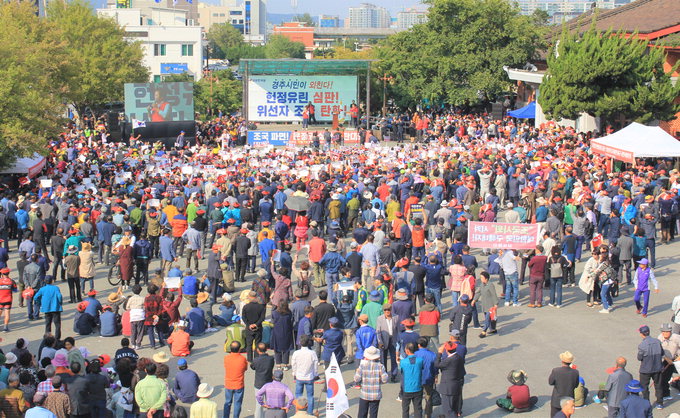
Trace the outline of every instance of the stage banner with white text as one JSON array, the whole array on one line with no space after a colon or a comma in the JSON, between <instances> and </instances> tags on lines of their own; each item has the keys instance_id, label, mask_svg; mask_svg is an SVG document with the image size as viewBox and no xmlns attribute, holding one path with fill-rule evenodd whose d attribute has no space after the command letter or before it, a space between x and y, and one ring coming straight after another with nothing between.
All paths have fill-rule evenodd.
<instances>
[{"instance_id":1,"label":"stage banner with white text","mask_svg":"<svg viewBox=\"0 0 680 418\"><path fill-rule=\"evenodd\" d=\"M499 223L487 222L470 222L468 230L468 245L472 248L507 249L534 249L538 242L540 230L539 225L532 224Z\"/></svg>"},{"instance_id":2,"label":"stage banner with white text","mask_svg":"<svg viewBox=\"0 0 680 418\"><path fill-rule=\"evenodd\" d=\"M310 102L314 105L316 121L332 122L333 113L338 112L338 119L347 119L350 106L352 102L357 100L357 76L254 76L248 80L248 119L252 121L271 122L301 122L305 105Z\"/></svg>"},{"instance_id":3,"label":"stage banner with white text","mask_svg":"<svg viewBox=\"0 0 680 418\"><path fill-rule=\"evenodd\" d=\"M323 131L248 131L247 138L249 145L255 147L262 147L270 145L275 146L311 146L313 135L316 132L319 137L321 145L325 144L323 137ZM343 144L359 144L359 131L343 131Z\"/></svg>"}]
</instances>

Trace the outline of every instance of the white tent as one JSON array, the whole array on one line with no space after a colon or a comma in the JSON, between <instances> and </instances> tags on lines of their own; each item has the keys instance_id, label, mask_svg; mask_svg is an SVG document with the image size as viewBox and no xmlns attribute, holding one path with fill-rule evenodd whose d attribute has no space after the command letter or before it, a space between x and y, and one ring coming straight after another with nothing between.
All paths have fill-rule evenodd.
<instances>
[{"instance_id":1,"label":"white tent","mask_svg":"<svg viewBox=\"0 0 680 418\"><path fill-rule=\"evenodd\" d=\"M679 141L659 127L652 127L633 122L625 128L610 135L604 137L592 139L590 152L601 154L611 158L630 163L634 163L636 158L657 157L680 157L680 141Z\"/></svg>"},{"instance_id":2,"label":"white tent","mask_svg":"<svg viewBox=\"0 0 680 418\"><path fill-rule=\"evenodd\" d=\"M46 162L46 158L36 153L32 157L18 158L13 165L2 170L0 170L0 174L20 174L25 175L31 179L40 173L44 167Z\"/></svg>"}]
</instances>

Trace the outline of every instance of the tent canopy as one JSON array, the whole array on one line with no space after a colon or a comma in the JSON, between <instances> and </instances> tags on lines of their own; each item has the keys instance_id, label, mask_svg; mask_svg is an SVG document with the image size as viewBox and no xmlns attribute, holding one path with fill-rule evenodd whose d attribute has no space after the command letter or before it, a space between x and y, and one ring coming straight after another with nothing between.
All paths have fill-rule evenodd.
<instances>
[{"instance_id":1,"label":"tent canopy","mask_svg":"<svg viewBox=\"0 0 680 418\"><path fill-rule=\"evenodd\" d=\"M508 112L508 115L516 118L525 119L535 119L536 115L536 102L531 102L523 107L519 109L513 110Z\"/></svg>"},{"instance_id":2,"label":"tent canopy","mask_svg":"<svg viewBox=\"0 0 680 418\"><path fill-rule=\"evenodd\" d=\"M45 166L46 158L36 153L32 157L18 158L13 165L4 169L0 170L0 174L21 174L32 178L39 174Z\"/></svg>"},{"instance_id":3,"label":"tent canopy","mask_svg":"<svg viewBox=\"0 0 680 418\"><path fill-rule=\"evenodd\" d=\"M630 163L634 163L636 158L659 157L657 158L674 157L680 157L680 141L679 141L659 127L652 127L633 122L625 128L605 137L598 138L591 140L591 152L601 154L611 158Z\"/></svg>"}]
</instances>

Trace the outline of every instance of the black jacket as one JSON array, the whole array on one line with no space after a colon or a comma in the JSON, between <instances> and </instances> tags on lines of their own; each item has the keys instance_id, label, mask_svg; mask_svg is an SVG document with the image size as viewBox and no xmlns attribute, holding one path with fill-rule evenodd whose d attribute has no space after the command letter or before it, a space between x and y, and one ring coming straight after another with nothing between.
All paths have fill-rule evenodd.
<instances>
[{"instance_id":1,"label":"black jacket","mask_svg":"<svg viewBox=\"0 0 680 418\"><path fill-rule=\"evenodd\" d=\"M314 308L314 313L312 319L312 330L320 329L327 330L330 328L329 323L330 318L335 316L335 308L333 305L326 302L322 302Z\"/></svg>"},{"instance_id":2,"label":"black jacket","mask_svg":"<svg viewBox=\"0 0 680 418\"><path fill-rule=\"evenodd\" d=\"M248 251L251 246L251 239L242 234L237 237L233 246L233 250L236 258L248 258Z\"/></svg>"},{"instance_id":3,"label":"black jacket","mask_svg":"<svg viewBox=\"0 0 680 418\"><path fill-rule=\"evenodd\" d=\"M549 377L549 383L553 388L551 400L551 407L560 407L560 399L563 397L574 397L574 391L579 383L579 372L575 369L566 366L562 366L553 369Z\"/></svg>"},{"instance_id":4,"label":"black jacket","mask_svg":"<svg viewBox=\"0 0 680 418\"><path fill-rule=\"evenodd\" d=\"M263 385L267 383L272 382L273 378L272 376L275 363L274 357L267 354L263 354L255 357L250 365L250 369L255 370L255 378L254 385L256 389L260 389Z\"/></svg>"},{"instance_id":5,"label":"black jacket","mask_svg":"<svg viewBox=\"0 0 680 418\"><path fill-rule=\"evenodd\" d=\"M440 370L440 381L437 387L440 394L452 396L460 393L464 377L466 373L464 365L464 359L455 353L442 360L442 354L438 352L434 364L436 368Z\"/></svg>"}]
</instances>

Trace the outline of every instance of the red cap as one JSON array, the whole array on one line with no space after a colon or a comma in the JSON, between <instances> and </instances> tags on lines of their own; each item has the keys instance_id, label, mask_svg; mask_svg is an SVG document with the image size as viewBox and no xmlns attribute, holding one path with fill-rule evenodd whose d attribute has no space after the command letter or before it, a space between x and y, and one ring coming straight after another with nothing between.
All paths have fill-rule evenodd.
<instances>
[{"instance_id":1,"label":"red cap","mask_svg":"<svg viewBox=\"0 0 680 418\"><path fill-rule=\"evenodd\" d=\"M3 274L9 274L11 270L7 267L0 269L0 273Z\"/></svg>"},{"instance_id":2,"label":"red cap","mask_svg":"<svg viewBox=\"0 0 680 418\"><path fill-rule=\"evenodd\" d=\"M395 212L395 216L398 217L399 217L403 216L402 212L398 211L399 212Z\"/></svg>"},{"instance_id":3,"label":"red cap","mask_svg":"<svg viewBox=\"0 0 680 418\"><path fill-rule=\"evenodd\" d=\"M267 221L263 221L265 222L262 222L262 226L267 226L271 225L271 222Z\"/></svg>"},{"instance_id":4,"label":"red cap","mask_svg":"<svg viewBox=\"0 0 680 418\"><path fill-rule=\"evenodd\" d=\"M246 234L250 231L248 230L249 229L243 228L239 231L243 234Z\"/></svg>"},{"instance_id":5,"label":"red cap","mask_svg":"<svg viewBox=\"0 0 680 418\"><path fill-rule=\"evenodd\" d=\"M236 202L232 204L232 207L236 208L240 207L240 204L237 202Z\"/></svg>"},{"instance_id":6,"label":"red cap","mask_svg":"<svg viewBox=\"0 0 680 418\"><path fill-rule=\"evenodd\" d=\"M222 206L220 202L216 202L212 205L215 207L220 207Z\"/></svg>"},{"instance_id":7,"label":"red cap","mask_svg":"<svg viewBox=\"0 0 680 418\"><path fill-rule=\"evenodd\" d=\"M202 215L205 214L205 210L201 209L197 210L196 214L198 215Z\"/></svg>"},{"instance_id":8,"label":"red cap","mask_svg":"<svg viewBox=\"0 0 680 418\"><path fill-rule=\"evenodd\" d=\"M100 360L101 365L105 365L107 364L111 361L111 357L110 356L106 354L101 354L98 359Z\"/></svg>"}]
</instances>

